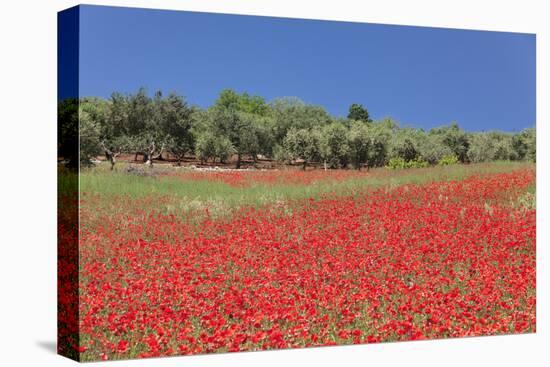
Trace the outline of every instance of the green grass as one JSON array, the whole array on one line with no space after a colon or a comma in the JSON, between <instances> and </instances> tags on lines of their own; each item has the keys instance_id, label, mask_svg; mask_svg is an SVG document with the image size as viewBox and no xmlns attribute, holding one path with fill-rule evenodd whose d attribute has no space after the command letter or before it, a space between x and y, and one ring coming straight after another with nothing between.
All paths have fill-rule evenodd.
<instances>
[{"instance_id":1,"label":"green grass","mask_svg":"<svg viewBox=\"0 0 550 367\"><path fill-rule=\"evenodd\" d=\"M111 171L100 168L85 169L81 172L80 183L81 192L100 197L100 202L108 206L111 199L137 200L154 197L163 198L162 202L149 208L165 213L175 211L200 208L206 206L224 209L245 206L259 206L270 203L308 198L319 199L323 194L340 195L353 195L372 188L385 188L390 189L405 184L419 184L436 181L457 180L471 175L502 172L533 167L533 164L516 162L495 162L482 164L439 166L426 168L398 170L376 169L361 177L348 178L342 181L322 180L307 185L293 184L282 184L268 185L259 183L246 187L234 187L219 181L200 180L190 181L183 180L178 176L184 176L190 171L179 169L176 177L172 176L138 176L126 173L121 165L117 171ZM161 171L176 171L168 167L162 167Z\"/></svg>"},{"instance_id":2,"label":"green grass","mask_svg":"<svg viewBox=\"0 0 550 367\"><path fill-rule=\"evenodd\" d=\"M78 191L79 177L77 173L72 171L66 170L61 167L58 170L58 196L78 196Z\"/></svg>"}]
</instances>

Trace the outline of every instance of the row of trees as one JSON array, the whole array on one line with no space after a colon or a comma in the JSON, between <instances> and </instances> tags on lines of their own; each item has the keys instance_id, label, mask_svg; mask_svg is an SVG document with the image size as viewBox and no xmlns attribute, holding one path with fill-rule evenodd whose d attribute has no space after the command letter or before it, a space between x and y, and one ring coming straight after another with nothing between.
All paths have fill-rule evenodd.
<instances>
[{"instance_id":1,"label":"row of trees","mask_svg":"<svg viewBox=\"0 0 550 367\"><path fill-rule=\"evenodd\" d=\"M113 93L109 100L98 98L82 98L76 108L74 100L60 102L59 110L60 126L60 144L64 145L63 135L80 134L79 158L82 165L90 164L97 155L105 155L114 167L118 154L129 153L149 164L168 153L180 163L185 156L193 155L202 162L211 161L227 162L233 160L238 169L244 158L255 160L264 157L287 163L300 163L304 169L311 163L321 163L327 168L353 167L358 169L383 166L396 159L405 162L421 162L425 164L436 164L443 161L480 162L495 160L535 160L535 130L531 128L514 134L495 131L473 133L464 131L455 123L427 131L408 127L402 128L392 119L372 121L366 108L358 104L351 104L347 118L337 118L330 115L321 107L307 104L296 98L279 98L268 104L263 98L229 90L223 90L213 105L206 109L190 106L183 97L174 93L164 96L160 91L150 98L143 88L132 94ZM79 111L76 119L74 111Z\"/></svg>"}]
</instances>

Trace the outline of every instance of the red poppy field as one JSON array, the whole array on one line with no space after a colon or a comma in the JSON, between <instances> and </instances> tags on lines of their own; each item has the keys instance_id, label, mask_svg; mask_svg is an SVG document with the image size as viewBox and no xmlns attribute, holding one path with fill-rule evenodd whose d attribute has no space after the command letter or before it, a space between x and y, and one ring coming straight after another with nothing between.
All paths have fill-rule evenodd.
<instances>
[{"instance_id":1,"label":"red poppy field","mask_svg":"<svg viewBox=\"0 0 550 367\"><path fill-rule=\"evenodd\" d=\"M152 178L123 177L119 180L143 180L143 185L168 186L165 192L116 184L119 190L85 184L95 177L83 177L80 207L78 342L71 345L83 360L99 360L365 343L535 332L536 316L534 165L491 165L454 168L430 168L421 170L354 172L346 171L278 172L172 172Z\"/></svg>"}]
</instances>

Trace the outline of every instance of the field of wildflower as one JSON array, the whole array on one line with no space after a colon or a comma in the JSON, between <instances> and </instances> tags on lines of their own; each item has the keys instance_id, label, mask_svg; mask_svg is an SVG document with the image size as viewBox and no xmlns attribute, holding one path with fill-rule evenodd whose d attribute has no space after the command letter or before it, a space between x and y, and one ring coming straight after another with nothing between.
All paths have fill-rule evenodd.
<instances>
[{"instance_id":1,"label":"field of wildflower","mask_svg":"<svg viewBox=\"0 0 550 367\"><path fill-rule=\"evenodd\" d=\"M59 308L79 317L66 325L77 325L76 338L62 348L72 348L81 360L106 360L189 354L242 351L534 332L536 323L535 228L535 170L533 164L504 162L402 170L336 171L219 171L205 172L183 169L166 169L143 176L97 169L81 172L80 184L78 253L66 252L67 265L78 260L78 302L75 307L68 296ZM76 240L67 234L67 244Z\"/></svg>"}]
</instances>

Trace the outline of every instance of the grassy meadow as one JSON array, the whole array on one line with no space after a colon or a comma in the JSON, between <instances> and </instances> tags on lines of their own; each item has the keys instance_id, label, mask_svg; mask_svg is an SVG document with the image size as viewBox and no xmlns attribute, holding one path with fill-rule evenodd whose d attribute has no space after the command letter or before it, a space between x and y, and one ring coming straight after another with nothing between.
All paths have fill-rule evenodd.
<instances>
[{"instance_id":1,"label":"grassy meadow","mask_svg":"<svg viewBox=\"0 0 550 367\"><path fill-rule=\"evenodd\" d=\"M115 213L119 207L117 203L121 200L132 207L132 201L140 207L142 200L148 199L148 209L163 214L185 215L200 208L215 208L213 214L218 210L225 213L246 206L259 207L266 204L310 198L317 199L327 195L346 196L359 195L370 189L383 188L387 190L406 184L417 184L453 180L459 180L472 175L483 175L523 169L534 169L534 163L523 162L497 161L497 162L460 165L439 166L404 170L390 170L386 168L376 168L368 171L318 170L304 172L291 169L276 171L234 171L228 170L196 171L191 169L157 165L154 169L145 168L142 175L131 174L127 172L131 164L120 165L116 171L110 171L106 165L82 170L80 176L80 191L84 199L83 208L91 210L100 209Z\"/></svg>"}]
</instances>

